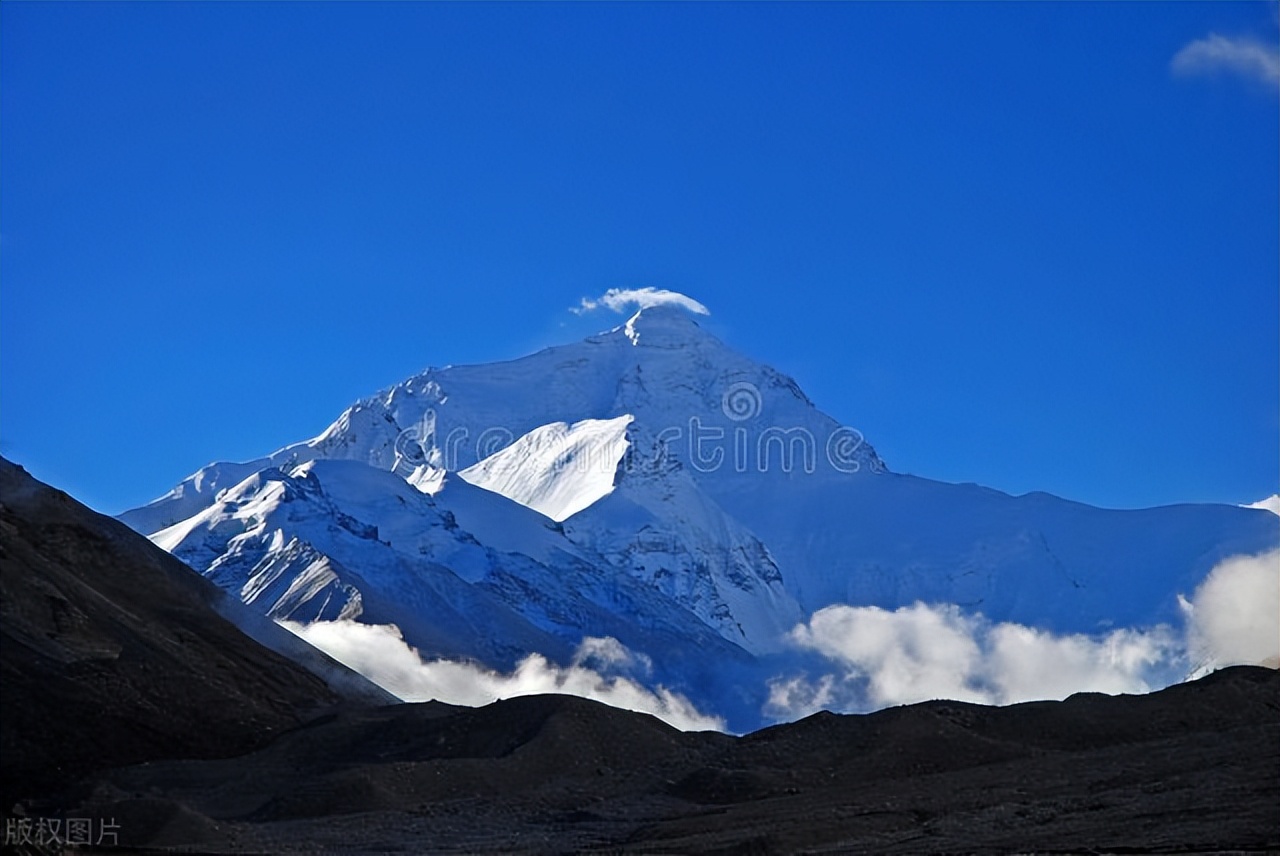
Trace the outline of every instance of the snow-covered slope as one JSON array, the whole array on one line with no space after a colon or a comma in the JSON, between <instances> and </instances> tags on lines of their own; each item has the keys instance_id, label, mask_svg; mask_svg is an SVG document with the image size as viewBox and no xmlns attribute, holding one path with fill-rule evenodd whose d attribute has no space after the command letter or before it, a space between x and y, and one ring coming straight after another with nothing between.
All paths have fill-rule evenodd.
<instances>
[{"instance_id":1,"label":"snow-covered slope","mask_svg":"<svg viewBox=\"0 0 1280 856\"><path fill-rule=\"evenodd\" d=\"M778 488L740 483L729 490L710 484L707 492L767 543L806 614L832 603L873 604L889 608L917 601L953 603L994 618L1065 632L1092 632L1112 626L1145 625L1178 617L1177 592L1190 592L1217 562L1233 554L1258 552L1280 539L1280 526L1265 513L1227 506L1185 505L1126 511L1100 509L1039 492L1017 497L972 484L948 484L888 472L873 479L815 479L781 497Z\"/></svg>"},{"instance_id":2,"label":"snow-covered slope","mask_svg":"<svg viewBox=\"0 0 1280 856\"><path fill-rule=\"evenodd\" d=\"M655 659L654 678L671 687L722 684L750 658L678 603L612 569L606 562L568 541L553 520L451 476L434 497L423 494L395 475L358 462L314 460L286 471L270 468L246 478L201 513L154 535L153 540L268 616L302 622L348 618L400 627L406 641L425 655L477 660L496 668L509 668L530 651L567 660L585 636L610 637ZM496 546L485 546L457 521L472 521ZM698 651L716 653L708 662L689 655ZM528 552L504 552L501 546L520 546ZM717 674L716 660L727 667Z\"/></svg>"},{"instance_id":3,"label":"snow-covered slope","mask_svg":"<svg viewBox=\"0 0 1280 856\"><path fill-rule=\"evenodd\" d=\"M463 470L460 475L470 483L505 496L560 522L612 492L618 465L627 449L626 430L633 418L628 414L612 419L587 419L571 425L558 422L536 428L506 448Z\"/></svg>"},{"instance_id":4,"label":"snow-covered slope","mask_svg":"<svg viewBox=\"0 0 1280 856\"><path fill-rule=\"evenodd\" d=\"M891 473L861 433L820 412L792 379L731 349L678 308L659 306L643 310L615 330L509 362L431 369L354 404L318 437L244 464L211 463L156 501L121 518L266 614L306 621L344 617L397 625L423 653L471 658L499 668L532 651L563 660L585 636L612 636L654 660L655 673L696 700L758 710L758 696L731 687L739 676L787 650L786 631L833 603L897 607L919 599L960 605L994 619L1074 632L1169 619L1177 608L1176 594L1187 591L1225 554L1259 552L1280 544L1280 518L1261 510L1223 506L1181 506L1110 512L1039 493L1016 497L973 485L954 485Z\"/></svg>"},{"instance_id":5,"label":"snow-covered slope","mask_svg":"<svg viewBox=\"0 0 1280 856\"><path fill-rule=\"evenodd\" d=\"M1276 494L1259 501L1245 505L1244 507L1248 508L1265 510L1280 516L1280 494Z\"/></svg>"},{"instance_id":6,"label":"snow-covered slope","mask_svg":"<svg viewBox=\"0 0 1280 856\"><path fill-rule=\"evenodd\" d=\"M792 379L733 351L677 309L661 306L643 310L621 327L577 343L550 348L524 358L503 363L430 369L352 405L317 438L285 447L265 458L243 464L211 463L151 504L125 513L120 518L140 531L152 532L190 516L212 502L217 493L265 466L287 467L315 458L356 460L407 476L423 464L459 473L545 425L631 417L656 436L664 432L672 455L702 471L715 470L720 478L782 475L782 439L762 425L811 434L815 450L824 455L828 445L846 458L841 465L848 471L879 471L885 468L872 447L817 410Z\"/></svg>"},{"instance_id":7,"label":"snow-covered slope","mask_svg":"<svg viewBox=\"0 0 1280 856\"><path fill-rule=\"evenodd\" d=\"M608 562L686 606L726 638L755 653L777 650L786 632L803 617L766 545L729 515L699 487L680 462L666 454L664 445L636 430L629 437L630 449L619 467L614 491L563 522L566 538L604 557Z\"/></svg>"}]
</instances>

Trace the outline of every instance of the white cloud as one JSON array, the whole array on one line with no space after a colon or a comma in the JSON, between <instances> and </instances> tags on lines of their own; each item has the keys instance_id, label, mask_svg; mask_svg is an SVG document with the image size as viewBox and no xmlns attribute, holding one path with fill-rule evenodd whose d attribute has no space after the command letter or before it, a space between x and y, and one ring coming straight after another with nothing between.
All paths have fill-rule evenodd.
<instances>
[{"instance_id":1,"label":"white cloud","mask_svg":"<svg viewBox=\"0 0 1280 856\"><path fill-rule=\"evenodd\" d=\"M836 695L836 675L827 674L814 681L809 680L807 675L779 676L767 681L769 693L763 712L766 716L776 720L794 720L822 710L840 709L842 705Z\"/></svg>"},{"instance_id":2,"label":"white cloud","mask_svg":"<svg viewBox=\"0 0 1280 856\"><path fill-rule=\"evenodd\" d=\"M1164 626L1147 631L1119 630L1102 636L1062 635L1013 623L994 624L982 616L966 614L956 605L918 603L895 610L837 605L824 608L793 630L790 638L799 646L819 652L842 669L811 681L807 676L778 677L769 683L770 694L764 713L775 719L792 719L822 707L840 710L867 710L940 698L988 704L1006 704L1039 699L1060 699L1079 691L1147 693L1179 658L1176 634Z\"/></svg>"},{"instance_id":3,"label":"white cloud","mask_svg":"<svg viewBox=\"0 0 1280 856\"><path fill-rule=\"evenodd\" d=\"M649 676L652 671L652 660L646 655L633 652L613 637L585 637L574 654L571 664L576 667L582 667L615 673L624 672L640 676Z\"/></svg>"},{"instance_id":4,"label":"white cloud","mask_svg":"<svg viewBox=\"0 0 1280 856\"><path fill-rule=\"evenodd\" d=\"M829 606L815 613L808 624L794 628L790 637L802 647L810 648L847 667L847 677L866 678L869 698L877 705L901 704L941 697L974 701L987 701L985 694L971 683L982 656L975 638L978 624L953 605L930 606L918 603L892 612L876 607Z\"/></svg>"},{"instance_id":5,"label":"white cloud","mask_svg":"<svg viewBox=\"0 0 1280 856\"><path fill-rule=\"evenodd\" d=\"M1180 599L1187 617L1189 652L1199 674L1224 666L1236 664L1265 665L1280 669L1280 549L1255 556L1237 556L1218 563L1189 599Z\"/></svg>"},{"instance_id":6,"label":"white cloud","mask_svg":"<svg viewBox=\"0 0 1280 856\"><path fill-rule=\"evenodd\" d=\"M513 696L552 693L575 695L633 711L649 713L682 730L725 730L723 719L701 713L686 697L661 686L651 689L630 678L597 671L620 668L647 673L650 665L646 656L634 654L613 638L586 638L568 667L558 667L536 652L525 657L509 675L473 663L445 660L423 660L415 649L406 644L398 628L393 625L368 625L350 620L307 624L281 622L287 629L407 702L433 700L475 707Z\"/></svg>"},{"instance_id":7,"label":"white cloud","mask_svg":"<svg viewBox=\"0 0 1280 856\"><path fill-rule=\"evenodd\" d=\"M1163 665L1179 660L1178 639L1171 629L1163 626L1147 631L1121 629L1097 638L1080 634L1060 635L1012 623L1001 623L986 634L987 659L983 671L998 703L1004 704L1037 699L1060 699L1084 691L1118 694L1150 691Z\"/></svg>"},{"instance_id":8,"label":"white cloud","mask_svg":"<svg viewBox=\"0 0 1280 856\"><path fill-rule=\"evenodd\" d=\"M622 313L630 307L643 309L661 305L672 305L700 315L710 315L706 306L694 299L678 292L650 287L635 289L610 289L598 298L582 298L580 306L571 310L577 315L604 307L618 313Z\"/></svg>"},{"instance_id":9,"label":"white cloud","mask_svg":"<svg viewBox=\"0 0 1280 856\"><path fill-rule=\"evenodd\" d=\"M1184 75L1215 73L1221 71L1231 72L1270 84L1280 83L1280 51L1275 44L1267 44L1245 38L1234 38L1211 34L1206 38L1193 41L1181 49L1172 59L1171 66L1174 73Z\"/></svg>"},{"instance_id":10,"label":"white cloud","mask_svg":"<svg viewBox=\"0 0 1280 856\"><path fill-rule=\"evenodd\" d=\"M993 623L978 614L967 614L956 605L918 603L891 611L876 607L840 605L825 607L791 632L790 639L799 647L818 652L837 668L812 680L808 675L781 675L770 681L764 713L775 720L793 719L820 709L860 711L939 698L998 704L1043 699L1061 699L1076 692L1143 693L1187 677L1198 677L1214 669L1239 664L1280 667L1280 549L1259 555L1230 557L1215 566L1189 599L1179 595L1186 623L1181 632L1165 625L1147 629L1120 629L1101 635L1064 634L1013 623Z\"/></svg>"}]
</instances>

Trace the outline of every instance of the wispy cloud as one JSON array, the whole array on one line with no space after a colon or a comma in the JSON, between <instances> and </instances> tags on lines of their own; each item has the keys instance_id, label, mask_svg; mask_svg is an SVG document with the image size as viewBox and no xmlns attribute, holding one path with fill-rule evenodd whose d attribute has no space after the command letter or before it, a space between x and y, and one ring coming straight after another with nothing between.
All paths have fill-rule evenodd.
<instances>
[{"instance_id":1,"label":"wispy cloud","mask_svg":"<svg viewBox=\"0 0 1280 856\"><path fill-rule=\"evenodd\" d=\"M633 653L614 638L585 638L569 666L559 667L536 652L525 657L509 675L473 663L447 660L424 660L417 650L408 645L395 625L369 625L347 620L304 625L292 622L281 622L287 629L407 702L437 700L452 704L478 706L514 696L549 693L574 695L599 701L616 707L650 714L681 730L725 730L725 720L701 713L687 697L661 686L649 689L635 679L616 672L647 673L651 664L646 657Z\"/></svg>"},{"instance_id":2,"label":"wispy cloud","mask_svg":"<svg viewBox=\"0 0 1280 856\"><path fill-rule=\"evenodd\" d=\"M1232 73L1273 85L1280 84L1280 50L1275 43L1268 44L1247 38L1235 38L1212 34L1206 38L1193 41L1181 49L1171 60L1171 70L1178 75L1209 74L1223 72Z\"/></svg>"},{"instance_id":3,"label":"wispy cloud","mask_svg":"<svg viewBox=\"0 0 1280 856\"><path fill-rule=\"evenodd\" d=\"M708 308L693 298L678 292L650 287L634 289L610 289L597 298L583 298L579 306L571 309L576 315L602 308L606 308L615 312L621 313L632 307L642 309L662 305L674 305L699 315L710 315Z\"/></svg>"}]
</instances>

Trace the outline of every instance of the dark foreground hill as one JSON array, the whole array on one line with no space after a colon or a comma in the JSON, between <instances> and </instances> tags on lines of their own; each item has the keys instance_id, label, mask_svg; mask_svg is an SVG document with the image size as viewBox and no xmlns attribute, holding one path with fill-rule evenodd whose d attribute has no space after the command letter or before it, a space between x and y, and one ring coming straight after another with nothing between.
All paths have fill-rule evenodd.
<instances>
[{"instance_id":1,"label":"dark foreground hill","mask_svg":"<svg viewBox=\"0 0 1280 856\"><path fill-rule=\"evenodd\" d=\"M129 565L141 539L34 482L26 486L7 464L0 487L3 578L3 762L6 824L23 814L29 832L41 818L88 818L111 829L119 852L386 853L592 852L623 853L1166 853L1280 851L1280 672L1240 666L1147 696L1077 695L1067 700L993 708L938 701L859 716L823 714L742 737L676 731L655 719L567 696L524 696L473 710L440 704L338 705L332 689L193 605L208 596L201 579L143 549L137 567Z\"/></svg>"},{"instance_id":2,"label":"dark foreground hill","mask_svg":"<svg viewBox=\"0 0 1280 856\"><path fill-rule=\"evenodd\" d=\"M32 478L21 468L0 457L0 749L4 766L0 782L0 808L97 769L172 757L218 757L240 754L263 744L271 735L302 723L317 710L351 698L388 701L384 692L239 604L177 560L125 527ZM310 665L311 671L264 647L246 633Z\"/></svg>"},{"instance_id":3,"label":"dark foreground hill","mask_svg":"<svg viewBox=\"0 0 1280 856\"><path fill-rule=\"evenodd\" d=\"M340 713L287 733L256 753L231 760L166 762L121 769L99 777L84 814L116 818L123 838L158 847L194 846L205 852L624 853L1160 853L1275 852L1280 849L1280 674L1260 668L1236 667L1194 683L1139 697L1076 696L1064 702L991 708L940 701L855 717L824 714L738 738L714 733L681 733L650 717L567 696L522 697L471 710L430 703Z\"/></svg>"}]
</instances>

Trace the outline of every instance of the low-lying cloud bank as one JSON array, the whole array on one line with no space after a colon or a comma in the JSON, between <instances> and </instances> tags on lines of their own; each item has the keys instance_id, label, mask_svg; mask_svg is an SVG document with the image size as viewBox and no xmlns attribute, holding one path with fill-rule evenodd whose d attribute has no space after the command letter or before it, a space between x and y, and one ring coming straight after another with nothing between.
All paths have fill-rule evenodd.
<instances>
[{"instance_id":1,"label":"low-lying cloud bank","mask_svg":"<svg viewBox=\"0 0 1280 856\"><path fill-rule=\"evenodd\" d=\"M878 607L835 605L820 610L789 634L795 646L821 654L836 669L814 677L804 674L777 677L770 681L766 715L777 720L793 719L820 709L863 710L940 698L992 704L1063 698L1075 692L1141 693L1227 665L1256 663L1280 668L1280 554L1279 550L1256 556L1235 556L1217 565L1190 598L1180 597L1185 623L1181 632L1165 625L1147 629L1123 629L1100 635L1056 634L1014 623L995 623L953 605L918 603L890 611Z\"/></svg>"},{"instance_id":2,"label":"low-lying cloud bank","mask_svg":"<svg viewBox=\"0 0 1280 856\"><path fill-rule=\"evenodd\" d=\"M609 637L584 639L569 666L560 668L536 652L525 657L509 675L473 663L447 660L425 660L404 639L395 625L370 625L348 620L316 622L308 625L291 622L280 622L287 629L407 702L437 700L451 704L481 706L503 698L544 693L563 693L596 700L619 708L651 714L681 730L725 730L724 719L700 712L687 697L660 686L650 689L618 672L647 672L650 664L645 656L632 653L618 641Z\"/></svg>"},{"instance_id":3,"label":"low-lying cloud bank","mask_svg":"<svg viewBox=\"0 0 1280 856\"><path fill-rule=\"evenodd\" d=\"M1115 630L1101 635L1061 634L1009 622L995 622L951 604L917 603L894 610L871 606L832 605L818 611L788 634L798 657L815 657L824 667L774 677L767 682L768 696L763 713L775 721L791 720L819 710L863 711L939 698L991 704L1062 698L1077 692L1143 693L1229 665L1260 664L1280 669L1280 549L1256 556L1236 556L1219 563L1190 596L1180 596L1183 625ZM304 625L281 621L287 629L406 701L436 700L475 707L513 696L546 693L572 694L657 717L682 730L726 730L723 718L703 712L687 697L662 686L645 686L653 663L610 637L584 639L568 666L559 666L537 652L527 656L508 674L470 662L423 659L394 625L370 625L345 620Z\"/></svg>"},{"instance_id":4,"label":"low-lying cloud bank","mask_svg":"<svg viewBox=\"0 0 1280 856\"><path fill-rule=\"evenodd\" d=\"M980 615L966 613L955 605L918 603L895 610L837 605L821 609L789 635L797 646L823 654L837 669L814 680L802 675L773 679L765 714L776 719L792 719L822 708L842 711L867 710L940 698L987 704L1008 704L1026 700L1063 698L1081 690L1114 693L1147 692L1163 682L1155 676L1179 654L1173 629L1161 626L1147 631L1118 630L1097 638L1080 634L1060 635L1014 623L993 623Z\"/></svg>"}]
</instances>

